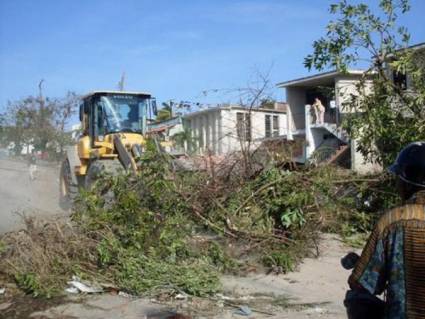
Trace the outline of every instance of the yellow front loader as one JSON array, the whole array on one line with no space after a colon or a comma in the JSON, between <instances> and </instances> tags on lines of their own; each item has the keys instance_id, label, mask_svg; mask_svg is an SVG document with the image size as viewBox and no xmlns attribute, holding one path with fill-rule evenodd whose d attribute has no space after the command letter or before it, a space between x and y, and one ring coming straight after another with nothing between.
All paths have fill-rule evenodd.
<instances>
[{"instance_id":1,"label":"yellow front loader","mask_svg":"<svg viewBox=\"0 0 425 319\"><path fill-rule=\"evenodd\" d=\"M82 132L76 144L68 147L65 152L65 156L61 165L60 176L60 199L62 204L68 206L76 196L80 188L89 188L98 177L104 173L113 174L120 170L137 172L138 168L136 162L143 152L148 117L156 113L156 101L149 93L110 91L96 91L83 97L79 113Z\"/></svg>"}]
</instances>

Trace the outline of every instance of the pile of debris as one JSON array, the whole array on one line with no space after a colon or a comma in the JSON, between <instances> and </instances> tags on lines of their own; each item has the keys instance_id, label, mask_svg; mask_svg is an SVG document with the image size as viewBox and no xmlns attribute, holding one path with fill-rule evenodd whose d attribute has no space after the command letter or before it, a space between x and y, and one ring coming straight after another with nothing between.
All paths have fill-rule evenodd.
<instances>
[{"instance_id":1,"label":"pile of debris","mask_svg":"<svg viewBox=\"0 0 425 319\"><path fill-rule=\"evenodd\" d=\"M288 170L281 166L259 170L255 168L251 174L235 174L230 167L218 174L210 171L175 171L166 156L156 153L156 148L148 149L140 162L142 168L139 176L105 176L97 182L93 190L82 193L77 202L71 221L37 222L33 219L26 219L27 229L5 235L1 240L2 246L0 268L3 275L12 280L24 291L35 296L49 297L63 293L69 283L68 292L82 291L83 282L92 284L91 289L106 290L110 289L134 295L166 296L173 297L182 294L193 296L212 296L220 291L219 274L266 270L278 273L292 271L300 259L315 252L318 233L323 230L339 232L348 237L355 233L368 231L376 214L376 208L391 204L396 199L389 190L390 185L383 178L355 176L350 172L331 167L307 168ZM381 189L380 196L372 196L374 187Z\"/></svg>"}]
</instances>

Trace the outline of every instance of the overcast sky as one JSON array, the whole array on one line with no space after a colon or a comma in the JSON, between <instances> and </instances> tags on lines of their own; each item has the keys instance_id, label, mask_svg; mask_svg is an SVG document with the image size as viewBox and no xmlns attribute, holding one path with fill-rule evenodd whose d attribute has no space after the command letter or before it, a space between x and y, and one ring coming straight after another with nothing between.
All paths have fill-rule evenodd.
<instances>
[{"instance_id":1,"label":"overcast sky","mask_svg":"<svg viewBox=\"0 0 425 319\"><path fill-rule=\"evenodd\" d=\"M127 79L126 89L149 91L161 101L172 99L205 102L226 102L226 95L209 93L206 97L201 93L206 90L243 87L256 69L267 70L273 65L271 79L274 83L306 75L307 71L303 67L303 59L311 50L311 43L324 33L324 27L331 17L328 13L329 4L336 1L320 0L243 0L237 1L221 0L48 0L0 0L0 110L8 100L15 100L36 93L39 80L44 79L45 95L61 97L69 90L82 94L95 89L115 89L122 73L126 71ZM425 0L412 0L412 11L400 21L408 27L412 35L412 44L425 41L425 26L424 22ZM283 99L283 94L276 89L276 98ZM363 1L370 4L377 1Z\"/></svg>"}]
</instances>

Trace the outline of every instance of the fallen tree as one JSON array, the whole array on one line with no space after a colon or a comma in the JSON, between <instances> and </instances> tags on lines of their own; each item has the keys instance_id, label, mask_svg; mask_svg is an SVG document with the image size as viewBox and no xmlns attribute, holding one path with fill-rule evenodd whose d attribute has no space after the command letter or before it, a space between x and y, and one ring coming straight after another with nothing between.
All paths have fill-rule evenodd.
<instances>
[{"instance_id":1,"label":"fallen tree","mask_svg":"<svg viewBox=\"0 0 425 319\"><path fill-rule=\"evenodd\" d=\"M234 166L228 169L221 167L221 175L205 171L182 172L174 170L167 156L157 152L152 142L140 161L141 175L105 176L97 182L93 190L81 194L71 220L39 223L27 218L27 230L7 234L1 238L1 272L4 278L15 281L22 290L35 296L51 296L63 293L66 283L74 275L103 287L109 287L137 295L175 294L181 292L197 296L212 295L220 290L219 275L224 272L243 273L248 270L269 270L277 273L291 271L304 256L316 253L319 232L324 230L341 233L347 240L354 234L368 232L379 208L392 205L397 199L391 191L391 184L387 178L378 176L360 177L348 171L329 166L291 170L275 167L257 170L243 176L234 172Z\"/></svg>"}]
</instances>

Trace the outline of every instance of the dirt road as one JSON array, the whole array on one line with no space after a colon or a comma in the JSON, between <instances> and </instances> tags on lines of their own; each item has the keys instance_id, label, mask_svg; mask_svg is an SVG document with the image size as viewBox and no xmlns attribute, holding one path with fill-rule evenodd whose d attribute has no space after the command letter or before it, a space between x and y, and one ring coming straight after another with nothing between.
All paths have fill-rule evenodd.
<instances>
[{"instance_id":1,"label":"dirt road","mask_svg":"<svg viewBox=\"0 0 425 319\"><path fill-rule=\"evenodd\" d=\"M324 234L320 247L322 255L318 258L308 258L300 265L298 271L285 275L276 275L254 274L247 277L226 276L222 278L223 288L223 295L208 299L200 299L176 300L164 304L158 300L137 298L107 294L92 296L71 296L67 301L63 301L57 306L45 307L40 311L29 310L32 318L67 318L94 319L121 318L125 319L140 318L153 319L178 318L171 315L176 312L188 314L191 319L199 318L210 319L252 318L259 319L304 319L308 318L345 319L346 315L343 303L349 272L342 269L339 262L341 256L351 249L340 242L338 238L333 235ZM236 305L247 305L252 312L249 316L242 316L236 313L237 309ZM226 298L231 298L234 306L230 306Z\"/></svg>"},{"instance_id":2,"label":"dirt road","mask_svg":"<svg viewBox=\"0 0 425 319\"><path fill-rule=\"evenodd\" d=\"M16 213L35 214L41 216L49 216L62 214L64 213L59 206L58 201L58 169L56 166L38 165L37 179L32 182L29 178L29 174L27 165L24 161L0 159L0 234L18 228L21 223L21 217Z\"/></svg>"},{"instance_id":3,"label":"dirt road","mask_svg":"<svg viewBox=\"0 0 425 319\"><path fill-rule=\"evenodd\" d=\"M340 259L348 252L354 250L341 242L338 236L330 234L323 234L322 239L319 246L320 254L319 258L306 258L299 266L297 271L284 275L275 276L271 275L256 275L245 278L240 278L230 277L223 280L225 288L229 291L235 292L242 295L272 295L282 300L279 304L283 306L283 310L277 316L265 316L263 317L255 316L255 318L291 318L295 319L308 318L317 318L340 319L346 318L346 313L343 304L345 293L348 287L347 280L350 272L342 268L340 264Z\"/></svg>"}]
</instances>

